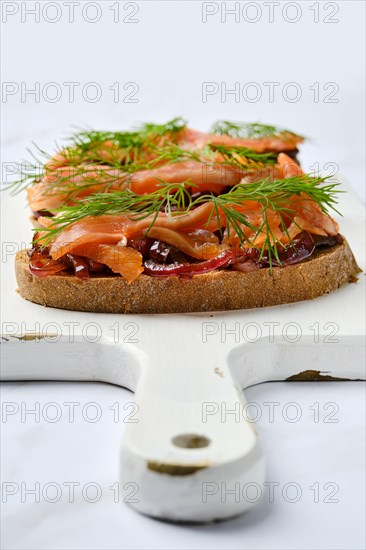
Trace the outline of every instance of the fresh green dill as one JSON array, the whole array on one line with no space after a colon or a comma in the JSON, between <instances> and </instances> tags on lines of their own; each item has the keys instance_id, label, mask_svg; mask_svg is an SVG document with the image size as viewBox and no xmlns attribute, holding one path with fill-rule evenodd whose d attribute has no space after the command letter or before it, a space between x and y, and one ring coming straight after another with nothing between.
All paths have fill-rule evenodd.
<instances>
[{"instance_id":1,"label":"fresh green dill","mask_svg":"<svg viewBox=\"0 0 366 550\"><path fill-rule=\"evenodd\" d=\"M274 165L277 160L277 153L259 153L245 147L239 146L229 146L210 144L208 147L213 151L221 154L225 163L243 168L246 163L249 166L255 167L259 165Z\"/></svg>"},{"instance_id":2,"label":"fresh green dill","mask_svg":"<svg viewBox=\"0 0 366 550\"><path fill-rule=\"evenodd\" d=\"M57 147L56 152L51 155L33 143L34 151L27 149L33 161L23 161L20 166L20 177L7 186L15 194L39 182L42 176L59 168L56 160L58 156L64 157L64 163L76 169L75 175L79 175L86 170L85 164L98 164L120 169L128 173L135 172L139 170L152 168L158 163L166 159L182 156L182 152L173 151L175 138L186 126L186 121L179 117L171 120L164 124L145 123L132 131L101 131L82 129L70 136L65 147ZM50 188L51 192L55 185L62 187L69 182L72 188L72 182L67 178L60 176ZM69 189L70 197L74 189ZM172 150L167 149L170 145ZM84 183L88 186L88 182Z\"/></svg>"},{"instance_id":3,"label":"fresh green dill","mask_svg":"<svg viewBox=\"0 0 366 550\"><path fill-rule=\"evenodd\" d=\"M20 177L6 186L15 194L39 182L46 176L47 186L42 191L43 195L54 194L55 189L65 196L65 201L70 200L96 184L105 185L105 191L114 186L123 184L128 175L138 171L152 169L164 163L172 163L187 160L209 163L220 163L239 168L253 169L261 165L275 164L276 158L275 153L258 153L244 147L208 144L201 151L184 149L176 143L181 131L186 128L186 121L179 117L162 124L145 123L131 131L99 131L88 129L82 129L70 136L65 147L57 147L56 152L51 155L33 143L34 151L28 150L33 160L21 162ZM237 137L245 135L255 137L281 132L290 132L255 123L244 125L222 121L215 124L215 131ZM116 169L115 178L103 169L104 166ZM61 169L65 165L72 168L72 177ZM219 161L216 155L221 155Z\"/></svg>"},{"instance_id":4,"label":"fresh green dill","mask_svg":"<svg viewBox=\"0 0 366 550\"><path fill-rule=\"evenodd\" d=\"M105 131L83 130L70 137L71 147L69 147L71 157L70 162L81 162L87 155L87 160L106 161L105 156L100 153L100 148L107 142L112 145L112 156L108 163L121 165L121 152L123 155L123 163L125 164L141 162L139 158L143 148L145 155L147 150L151 147L155 149L157 145L157 140L160 145L173 140L175 136L186 127L186 121L179 117L162 124L146 123L141 125L134 130L122 132L118 131ZM116 153L113 157L113 149Z\"/></svg>"},{"instance_id":5,"label":"fresh green dill","mask_svg":"<svg viewBox=\"0 0 366 550\"><path fill-rule=\"evenodd\" d=\"M236 138L249 138L247 139L276 136L277 137L295 136L304 139L304 137L292 131L271 125L267 125L259 123L244 123L227 121L221 120L223 121L218 121L211 127L210 131L215 134L226 135Z\"/></svg>"},{"instance_id":6,"label":"fresh green dill","mask_svg":"<svg viewBox=\"0 0 366 550\"><path fill-rule=\"evenodd\" d=\"M111 215L126 215L135 221L152 216L152 220L147 231L153 226L160 212L165 212L171 217L187 214L194 208L206 203L212 204L212 209L207 222L207 226L211 219L216 216L221 234L226 229L228 238L233 233L238 236L241 245L247 244L257 249L255 242L259 235L264 234L265 238L260 251L260 259L266 251L271 265L274 257L279 263L278 248L285 246L273 234L267 215L268 208L279 216L282 231L288 232L285 220L292 220L292 209L288 206L290 198L304 193L304 201L315 201L326 215L330 210L340 213L336 210L337 196L340 192L337 183L327 183L328 177L314 177L307 174L290 178L274 180L266 179L252 183L240 183L230 189L227 193L216 196L209 194L203 194L193 201L186 182L179 184L167 184L162 181L159 190L141 196L128 189L111 193L97 193L79 201L78 205L63 207L54 222L42 231L41 244L46 245L63 230L73 223L90 216ZM260 205L263 221L260 227L251 223L248 216L239 207L250 200ZM224 224L220 220L220 212L224 217ZM251 237L244 229L251 230Z\"/></svg>"},{"instance_id":7,"label":"fresh green dill","mask_svg":"<svg viewBox=\"0 0 366 550\"><path fill-rule=\"evenodd\" d=\"M245 147L217 145L209 144L202 151L187 150L174 143L167 142L159 146L150 145L151 159L142 162L114 163L111 159L103 164L95 164L77 162L73 159L68 158L68 164L55 168L51 165L42 167L41 163L23 163L21 177L12 184L13 192L17 192L38 182L44 177L48 184L42 187L42 193L44 197L57 194L62 195L65 203L82 194L86 190L95 186L103 186L103 190L107 191L112 188L122 188L127 184L130 176L138 171L155 169L161 165L181 162L189 160L201 163L203 165L230 166L244 172L256 169L266 165L273 165L276 161L276 153L258 153Z\"/></svg>"}]
</instances>

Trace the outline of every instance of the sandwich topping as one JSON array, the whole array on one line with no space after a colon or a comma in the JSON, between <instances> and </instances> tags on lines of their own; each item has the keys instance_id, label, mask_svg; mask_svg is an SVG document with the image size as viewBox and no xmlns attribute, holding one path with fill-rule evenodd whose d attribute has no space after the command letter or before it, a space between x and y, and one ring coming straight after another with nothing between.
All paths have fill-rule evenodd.
<instances>
[{"instance_id":1,"label":"sandwich topping","mask_svg":"<svg viewBox=\"0 0 366 550\"><path fill-rule=\"evenodd\" d=\"M262 125L217 122L208 134L189 129L183 120L175 119L164 125L146 124L137 130L129 132L107 132L83 131L73 136L71 143L46 160L42 165L30 165L17 183L19 188L27 187L28 199L37 226L29 256L29 268L32 274L40 277L71 273L81 278L120 275L130 284L142 274L154 277L190 277L220 269L248 272L266 267L279 268L302 261L311 256L317 246L331 246L339 242L338 225L328 214L331 209L335 210L337 185L324 178L303 173L296 159L297 149L303 138L290 131Z\"/></svg>"}]
</instances>

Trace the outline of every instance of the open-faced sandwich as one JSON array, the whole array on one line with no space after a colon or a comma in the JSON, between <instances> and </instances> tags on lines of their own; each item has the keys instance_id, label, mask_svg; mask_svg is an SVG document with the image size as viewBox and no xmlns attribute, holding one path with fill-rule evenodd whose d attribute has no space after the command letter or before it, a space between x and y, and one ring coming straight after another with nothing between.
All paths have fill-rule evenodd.
<instances>
[{"instance_id":1,"label":"open-faced sandwich","mask_svg":"<svg viewBox=\"0 0 366 550\"><path fill-rule=\"evenodd\" d=\"M359 269L345 238L340 235L338 225L328 214L336 205L337 184L303 173L297 159L298 146L304 139L293 132L259 124L216 123L209 134L189 129L183 120L175 119L164 125L146 124L132 132L82 131L73 136L71 142L45 161L40 172L37 166L28 166L17 185L27 188L28 200L36 227L31 250L21 251L16 258L16 274L21 296L42 305L73 310L104 312L160 313L223 310L260 307L311 299L334 290L347 282L354 281Z\"/></svg>"}]
</instances>

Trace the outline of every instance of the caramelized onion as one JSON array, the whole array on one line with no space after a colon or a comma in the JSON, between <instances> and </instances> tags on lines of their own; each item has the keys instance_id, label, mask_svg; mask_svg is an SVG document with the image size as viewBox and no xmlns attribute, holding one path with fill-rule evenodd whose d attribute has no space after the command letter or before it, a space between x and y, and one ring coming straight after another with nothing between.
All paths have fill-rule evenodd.
<instances>
[{"instance_id":1,"label":"caramelized onion","mask_svg":"<svg viewBox=\"0 0 366 550\"><path fill-rule=\"evenodd\" d=\"M33 217L37 220L41 217L53 217L53 214L46 210L40 210L36 211L32 211Z\"/></svg>"},{"instance_id":2,"label":"caramelized onion","mask_svg":"<svg viewBox=\"0 0 366 550\"><path fill-rule=\"evenodd\" d=\"M63 263L59 261L53 260L49 258L46 252L35 249L33 249L30 254L29 267L30 272L34 275L40 277L44 277L55 274L59 272L67 269L67 266Z\"/></svg>"},{"instance_id":3,"label":"caramelized onion","mask_svg":"<svg viewBox=\"0 0 366 550\"><path fill-rule=\"evenodd\" d=\"M129 241L128 246L132 247L133 248L140 252L144 258L149 256L150 249L151 247L154 242L154 239L148 237L144 237L142 238L134 238L130 240Z\"/></svg>"},{"instance_id":4,"label":"caramelized onion","mask_svg":"<svg viewBox=\"0 0 366 550\"><path fill-rule=\"evenodd\" d=\"M166 263L168 257L170 253L172 246L162 241L158 240L157 240L152 243L149 253L151 258L151 259L157 262L162 263Z\"/></svg>"},{"instance_id":5,"label":"caramelized onion","mask_svg":"<svg viewBox=\"0 0 366 550\"><path fill-rule=\"evenodd\" d=\"M144 273L151 276L175 276L190 277L197 274L207 273L213 270L232 266L233 270L246 273L260 268L269 267L270 263L267 250L260 259L260 251L253 248L244 251L240 249L230 249L226 250L214 258L200 262L190 258L174 247L158 240L146 237L131 240L129 245L142 253L145 259L144 264ZM75 276L81 279L88 279L90 271L103 271L107 267L99 262L70 254L66 254L59 260L53 260L49 256L48 248L41 248L34 242L33 247L29 254L29 269L32 274L41 277L52 275L69 268L73 269ZM280 265L285 266L300 262L309 257L313 253L315 246L313 237L308 232L303 232L294 239L293 243L284 249L278 249L280 264L272 254L272 265L275 267Z\"/></svg>"},{"instance_id":6,"label":"caramelized onion","mask_svg":"<svg viewBox=\"0 0 366 550\"><path fill-rule=\"evenodd\" d=\"M75 276L80 279L88 279L89 277L89 269L87 264L84 258L70 254L66 254L64 258L65 258L65 262L69 264L74 270Z\"/></svg>"},{"instance_id":7,"label":"caramelized onion","mask_svg":"<svg viewBox=\"0 0 366 550\"><path fill-rule=\"evenodd\" d=\"M105 270L106 268L106 266L105 265L101 263L96 261L89 258L85 258L85 260L89 269L90 272L100 272Z\"/></svg>"},{"instance_id":8,"label":"caramelized onion","mask_svg":"<svg viewBox=\"0 0 366 550\"><path fill-rule=\"evenodd\" d=\"M260 255L260 251L256 249L248 249L247 254L249 258L259 263L261 267L269 267L272 262L272 266L282 266L282 267L300 262L309 257L313 253L315 246L312 236L306 232L302 232L296 237L290 245L283 249L278 247L278 256L280 260L280 264L276 259L272 253L271 261L270 263L268 252L265 252L259 261Z\"/></svg>"},{"instance_id":9,"label":"caramelized onion","mask_svg":"<svg viewBox=\"0 0 366 550\"><path fill-rule=\"evenodd\" d=\"M239 249L234 250L227 250L216 257L202 262L182 264L180 263L166 264L166 265L157 263L153 260L148 260L143 263L145 268L144 273L151 276L172 276L176 275L189 276L206 273L215 269L227 267L237 259L243 255L243 251Z\"/></svg>"},{"instance_id":10,"label":"caramelized onion","mask_svg":"<svg viewBox=\"0 0 366 550\"><path fill-rule=\"evenodd\" d=\"M237 271L244 273L246 273L260 269L261 265L259 263L247 258L245 258L245 260L234 263L232 267L232 270Z\"/></svg>"}]
</instances>

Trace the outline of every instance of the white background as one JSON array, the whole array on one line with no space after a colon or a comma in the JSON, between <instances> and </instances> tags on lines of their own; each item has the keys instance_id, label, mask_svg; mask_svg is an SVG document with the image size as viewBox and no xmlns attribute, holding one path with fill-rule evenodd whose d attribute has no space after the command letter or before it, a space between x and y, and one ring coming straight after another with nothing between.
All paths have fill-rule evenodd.
<instances>
[{"instance_id":1,"label":"white background","mask_svg":"<svg viewBox=\"0 0 366 550\"><path fill-rule=\"evenodd\" d=\"M69 22L69 10L63 1L42 11L47 2L41 2L40 22L21 8L34 8L35 2L2 2L2 79L7 89L20 90L12 95L2 95L2 162L21 161L32 140L48 151L76 126L110 129L127 128L139 121L164 121L181 114L195 128L205 130L217 119L269 122L289 128L313 138L302 147L301 159L306 170L314 164L336 163L361 199L365 198L364 147L364 2L298 2L294 8L283 2L274 8L274 22L269 22L269 7L258 1L235 21L233 14L221 22L220 3L211 3L211 8L220 10L202 23L202 2L138 2L139 10L133 17L137 23L122 22L134 9L120 1L120 21L115 24L111 1L99 2L99 22L87 22L98 14L92 6L82 15L83 1L75 8L74 23ZM62 499L58 504L22 504L17 497L3 505L3 548L343 548L364 548L364 424L364 387L359 384L292 384L271 384L247 390L247 399L255 401L299 402L303 412L301 422L292 424L280 417L272 424L264 417L256 426L262 437L269 463L267 479L283 485L294 480L301 485L303 497L292 505L279 496L272 504L267 501L246 516L222 524L197 527L167 525L137 515L126 506L114 504L108 487L118 480L116 455L124 425L114 424L108 407L118 400L132 401L127 391L102 385L33 383L2 385L2 400L28 403L58 401L98 401L104 411L103 421L95 424L59 422L22 423L17 417L2 426L3 442L8 445L3 453L3 480L99 482L106 492L98 504L91 504L80 498L73 505ZM232 94L222 98L220 93L202 99L202 82L213 82L231 89L238 81L241 91L253 81L263 96L256 102L250 102L254 87L236 101ZM339 423L314 422L311 404L337 402ZM316 504L309 486L315 482L339 484L338 503L324 503L325 492ZM80 90L92 81L97 83L102 94L98 102L86 101ZM123 86L130 81L138 84L137 103L125 103ZM301 98L295 103L282 94L291 81L301 89ZM46 84L55 82L62 94L59 102L46 101L54 92ZM22 90L34 88L38 81L41 92L38 103L32 95L22 96ZM77 82L74 102L70 102L65 82ZM115 103L110 85L119 82L121 97ZM268 99L268 82L277 82L273 103ZM319 82L320 100L315 102L313 86ZM337 91L329 104L327 96L336 86ZM319 8L319 23L314 23L316 4ZM297 23L285 21L296 17L301 14ZM326 24L325 17L339 21ZM46 20L61 17L55 24ZM259 18L255 24L244 20Z\"/></svg>"},{"instance_id":2,"label":"white background","mask_svg":"<svg viewBox=\"0 0 366 550\"><path fill-rule=\"evenodd\" d=\"M120 23L114 23L113 3L107 1L98 3L100 13L91 7L84 11L84 17L101 19L94 24L83 20L84 1L74 8L74 23L68 23L69 11L62 1L58 11L51 7L41 13L39 24L20 7L25 4L30 10L34 2L3 2L3 15L6 4L14 4L20 8L16 14L7 16L7 23L3 24L3 42L2 77L4 82L17 82L20 92L6 98L3 109L4 160L18 161L32 140L48 150L70 132L72 126L89 126L95 128L127 128L136 122L149 120L164 121L179 115L188 119L193 127L205 130L217 119L227 119L273 123L292 129L312 138L312 142L304 146L302 160L307 169L316 161L322 166L328 162L336 162L361 197L365 194L364 163L364 2L297 2L298 9L288 7L288 1L274 8L274 23L269 22L270 8L261 2L253 2L257 7L241 13L239 22L235 22L235 15L227 15L226 23L221 22L224 11L217 2L219 12L202 22L204 9L201 2L139 2L139 13L131 17L132 8L120 1ZM235 82L239 82L241 91L247 83L254 82L261 86L262 98L254 104L243 98L255 98L255 89L250 87L237 104L234 95L228 95L223 103L219 93L202 101L202 82L226 83L227 89L233 88ZM56 82L62 91L60 102L50 103L42 95L38 104L31 95L21 97L22 81L23 88L32 89L38 81L47 98L47 83ZM89 82L97 82L102 91L101 100L94 104L84 100L81 91ZM296 82L301 88L302 98L294 103L284 99L282 93L289 82ZM123 98L132 89L122 89L127 82L136 82L140 89L136 96L138 103L123 103ZM68 102L68 89L63 82L79 82L74 103ZM113 102L113 92L108 88L116 82L120 82L121 96L119 103ZM268 101L269 88L265 82L277 82L273 104ZM324 102L334 87L322 88L329 83L335 83L340 90L326 101L334 100L338 103ZM314 91L309 88L317 82L320 88L319 102L314 102ZM315 12L309 7L319 5L319 22L314 24ZM45 21L44 17L61 20L53 24ZM122 22L125 17L135 19L138 23ZM297 23L287 23L285 19L301 18ZM259 17L258 23L247 23L244 18L252 20ZM292 87L288 92L290 99L296 91ZM56 92L48 88L49 98ZM322 22L328 18L339 23ZM226 3L227 8L232 8L235 3ZM250 3L242 2L239 6L243 8ZM334 6L339 10L333 16ZM51 3L41 2L41 7Z\"/></svg>"}]
</instances>

